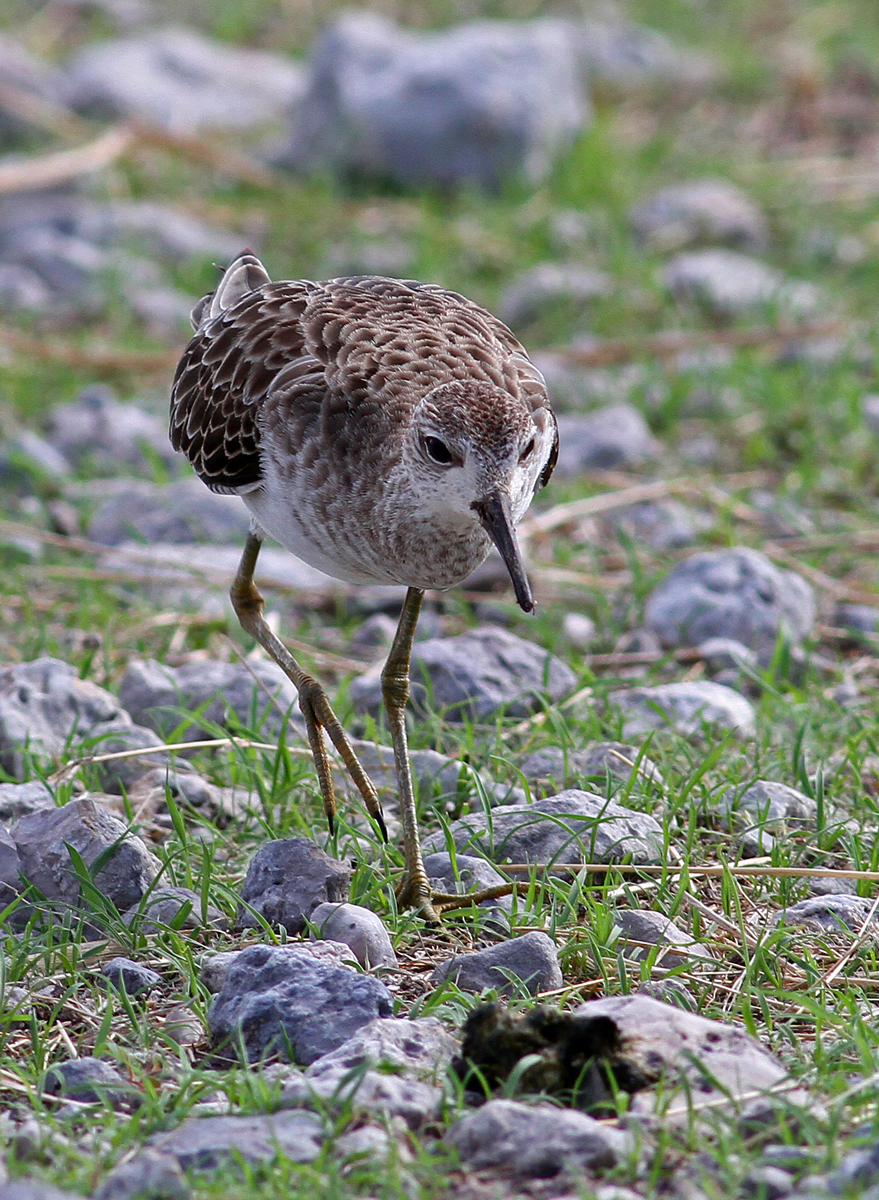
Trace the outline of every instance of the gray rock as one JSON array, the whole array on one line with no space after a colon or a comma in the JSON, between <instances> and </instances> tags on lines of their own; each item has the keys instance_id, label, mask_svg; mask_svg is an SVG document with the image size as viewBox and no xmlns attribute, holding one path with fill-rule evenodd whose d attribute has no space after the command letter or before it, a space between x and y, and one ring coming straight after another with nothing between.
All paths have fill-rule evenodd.
<instances>
[{"instance_id":1,"label":"gray rock","mask_svg":"<svg viewBox=\"0 0 879 1200\"><path fill-rule=\"evenodd\" d=\"M129 799L146 813L157 813L165 810L168 791L178 808L188 815L192 814L222 829L234 823L245 821L261 809L258 797L248 789L217 787L190 769L169 770L165 768L156 768L139 777L128 790Z\"/></svg>"},{"instance_id":2,"label":"gray rock","mask_svg":"<svg viewBox=\"0 0 879 1200\"><path fill-rule=\"evenodd\" d=\"M45 439L32 430L21 428L5 438L0 445L0 484L28 494L33 493L38 485L48 482L58 485L70 475L70 465L62 454ZM0 274L0 297L3 291L2 278Z\"/></svg>"},{"instance_id":3,"label":"gray rock","mask_svg":"<svg viewBox=\"0 0 879 1200\"><path fill-rule=\"evenodd\" d=\"M181 712L196 712L207 722L237 731L242 727L258 730L264 737L277 737L285 725L299 720L298 694L294 685L274 662L254 659L246 664L205 661L172 668L152 660L133 660L128 664L119 689L120 702L136 722L166 737L176 730L183 741L214 737L216 730L199 724L197 720L181 729Z\"/></svg>"},{"instance_id":4,"label":"gray rock","mask_svg":"<svg viewBox=\"0 0 879 1200\"><path fill-rule=\"evenodd\" d=\"M696 646L713 637L731 638L755 650L764 664L772 654L780 636L797 646L810 633L815 622L816 608L813 590L806 580L794 572L778 568L761 552L745 547L699 553L677 565L649 594L645 607L645 621L667 647Z\"/></svg>"},{"instance_id":5,"label":"gray rock","mask_svg":"<svg viewBox=\"0 0 879 1200\"><path fill-rule=\"evenodd\" d=\"M26 50L19 42L4 34L0 39L0 77L33 100L57 101L63 84L63 74L42 59ZM42 134L45 130L37 123L32 123L25 108L18 109L13 105L9 105L0 110L0 143L6 148L9 144L16 145L22 137L38 132Z\"/></svg>"},{"instance_id":6,"label":"gray rock","mask_svg":"<svg viewBox=\"0 0 879 1200\"><path fill-rule=\"evenodd\" d=\"M772 1165L759 1164L750 1168L742 1179L741 1192L744 1197L752 1197L756 1200L779 1200L792 1192L794 1185L793 1177L786 1171Z\"/></svg>"},{"instance_id":7,"label":"gray rock","mask_svg":"<svg viewBox=\"0 0 879 1200\"><path fill-rule=\"evenodd\" d=\"M651 88L672 88L676 93L706 86L716 78L717 68L713 61L702 52L678 46L665 34L653 28L629 22L614 12L608 16L590 16L585 20L572 22L572 37L590 77L604 89L626 97Z\"/></svg>"},{"instance_id":8,"label":"gray rock","mask_svg":"<svg viewBox=\"0 0 879 1200\"><path fill-rule=\"evenodd\" d=\"M586 615L578 612L566 612L562 620L562 631L566 640L575 651L586 652L595 641L597 636L597 626L594 620Z\"/></svg>"},{"instance_id":9,"label":"gray rock","mask_svg":"<svg viewBox=\"0 0 879 1200\"><path fill-rule=\"evenodd\" d=\"M838 628L846 629L854 633L867 634L876 634L879 630L879 608L867 604L837 603L831 618L831 624Z\"/></svg>"},{"instance_id":10,"label":"gray rock","mask_svg":"<svg viewBox=\"0 0 879 1200\"><path fill-rule=\"evenodd\" d=\"M477 993L487 989L495 989L500 995L519 996L526 992L533 995L563 987L563 978L555 945L547 935L539 931L532 931L476 952L457 955L437 966L431 976L431 983L436 986L451 980L462 990Z\"/></svg>"},{"instance_id":11,"label":"gray rock","mask_svg":"<svg viewBox=\"0 0 879 1200\"><path fill-rule=\"evenodd\" d=\"M425 870L435 890L455 894L464 894L506 883L504 877L484 858L458 854L453 858L446 850L425 855L424 862ZM504 932L508 931L515 900L513 896L504 896L497 899L489 899L480 903L479 908L485 911L491 924Z\"/></svg>"},{"instance_id":12,"label":"gray rock","mask_svg":"<svg viewBox=\"0 0 879 1200\"><path fill-rule=\"evenodd\" d=\"M525 806L504 806L492 809L490 815L480 812L467 815L452 823L448 831L458 852L467 853L473 848L495 862L614 862L630 856L634 862L652 862L661 859L663 852L662 826L653 818L588 792L572 789ZM445 847L445 833L436 833L424 838L424 851L429 854Z\"/></svg>"},{"instance_id":13,"label":"gray rock","mask_svg":"<svg viewBox=\"0 0 879 1200\"><path fill-rule=\"evenodd\" d=\"M365 1064L386 1069L391 1068L400 1075L432 1084L441 1083L449 1065L459 1049L457 1040L436 1017L416 1018L377 1019L363 1026L339 1047L327 1053L306 1069L305 1076L312 1080L340 1069L349 1071Z\"/></svg>"},{"instance_id":14,"label":"gray rock","mask_svg":"<svg viewBox=\"0 0 879 1200\"><path fill-rule=\"evenodd\" d=\"M85 736L99 723L127 720L118 701L108 692L87 680L80 679L73 667L57 659L45 657L8 667L0 672L0 764L5 771L20 778L28 772L28 759L35 758L43 762L52 760L64 754L74 733Z\"/></svg>"},{"instance_id":15,"label":"gray rock","mask_svg":"<svg viewBox=\"0 0 879 1200\"><path fill-rule=\"evenodd\" d=\"M555 704L574 689L577 677L566 664L540 647L499 627L485 626L455 637L429 639L414 646L412 658L412 706L417 711L424 712L428 693L434 710L442 710L447 720L491 720L501 709L509 716L524 717L535 711L544 696ZM380 680L371 677L352 681L349 696L358 709L377 713L381 706ZM428 681L427 690L421 680L424 676Z\"/></svg>"},{"instance_id":16,"label":"gray rock","mask_svg":"<svg viewBox=\"0 0 879 1200\"><path fill-rule=\"evenodd\" d=\"M545 174L557 152L566 147L589 120L590 108L566 21L483 21L459 25L439 33L406 31L378 14L351 11L337 17L318 40L312 55L306 92L294 119L291 140L279 162L298 170L328 169L336 173L389 178L401 183L451 188L465 183L496 189L507 176L518 173L535 180Z\"/></svg>"},{"instance_id":17,"label":"gray rock","mask_svg":"<svg viewBox=\"0 0 879 1200\"><path fill-rule=\"evenodd\" d=\"M791 830L814 829L817 819L817 805L815 801L797 790L784 784L766 780L758 780L741 792L736 788L729 788L716 803L716 811L727 818L730 827L741 832L757 828L776 835L783 835Z\"/></svg>"},{"instance_id":18,"label":"gray rock","mask_svg":"<svg viewBox=\"0 0 879 1200\"><path fill-rule=\"evenodd\" d=\"M39 810L20 819L10 832L17 845L24 877L37 888L48 901L76 907L80 902L80 881L71 867L68 845L78 851L88 868L98 857L115 845L111 856L92 879L93 886L123 912L140 902L159 872L161 865L139 837L129 834L126 823L88 798L70 801L61 808Z\"/></svg>"},{"instance_id":19,"label":"gray rock","mask_svg":"<svg viewBox=\"0 0 879 1200\"><path fill-rule=\"evenodd\" d=\"M134 1156L116 1165L93 1194L92 1200L189 1200L192 1193L176 1159L171 1154L163 1154L148 1148L137 1150Z\"/></svg>"},{"instance_id":20,"label":"gray rock","mask_svg":"<svg viewBox=\"0 0 879 1200\"><path fill-rule=\"evenodd\" d=\"M168 771L174 759L166 751L157 749L165 744L152 729L131 724L127 713L114 720L93 726L79 748L81 753L99 755L119 753L124 751L143 750L143 754L95 763L92 768L98 778L98 786L107 792L116 794L129 793L143 776L156 769Z\"/></svg>"},{"instance_id":21,"label":"gray rock","mask_svg":"<svg viewBox=\"0 0 879 1200\"><path fill-rule=\"evenodd\" d=\"M120 991L124 991L132 997L152 990L162 983L162 977L156 972L145 966L125 957L115 957L104 964L100 973Z\"/></svg>"},{"instance_id":22,"label":"gray rock","mask_svg":"<svg viewBox=\"0 0 879 1200\"><path fill-rule=\"evenodd\" d=\"M317 930L320 937L345 944L351 949L359 964L366 970L384 967L397 968L397 958L388 933L379 916L370 910L351 903L325 903L318 904L310 913L309 921Z\"/></svg>"},{"instance_id":23,"label":"gray rock","mask_svg":"<svg viewBox=\"0 0 879 1200\"><path fill-rule=\"evenodd\" d=\"M0 1185L0 1197L4 1200L83 1200L79 1194L64 1191L37 1179L24 1178Z\"/></svg>"},{"instance_id":24,"label":"gray rock","mask_svg":"<svg viewBox=\"0 0 879 1200\"><path fill-rule=\"evenodd\" d=\"M144 324L149 332L160 338L180 338L191 329L190 314L194 305L195 297L176 288L155 283L146 284L134 279L122 278L121 291L125 302L133 315Z\"/></svg>"},{"instance_id":25,"label":"gray rock","mask_svg":"<svg viewBox=\"0 0 879 1200\"><path fill-rule=\"evenodd\" d=\"M730 318L754 309L773 309L788 315L804 315L814 312L820 304L820 291L811 283L788 279L779 272L763 263L736 251L724 249L707 249L680 253L667 264L662 272L662 283L677 299L703 304L719 316Z\"/></svg>"},{"instance_id":26,"label":"gray rock","mask_svg":"<svg viewBox=\"0 0 879 1200\"><path fill-rule=\"evenodd\" d=\"M879 394L866 394L862 397L861 404L861 409L864 421L868 428L874 432L879 432Z\"/></svg>"},{"instance_id":27,"label":"gray rock","mask_svg":"<svg viewBox=\"0 0 879 1200\"><path fill-rule=\"evenodd\" d=\"M51 290L36 271L26 266L10 263L0 262L0 299L5 309L52 315L56 315L56 304Z\"/></svg>"},{"instance_id":28,"label":"gray rock","mask_svg":"<svg viewBox=\"0 0 879 1200\"><path fill-rule=\"evenodd\" d=\"M5 908L22 889L23 885L21 878L21 864L16 845L10 834L4 826L0 825L0 908Z\"/></svg>"},{"instance_id":29,"label":"gray rock","mask_svg":"<svg viewBox=\"0 0 879 1200\"><path fill-rule=\"evenodd\" d=\"M580 1184L584 1179L622 1163L634 1152L634 1140L631 1134L602 1123L584 1114L545 1104L533 1106L507 1100L492 1100L455 1123L448 1132L445 1140L457 1153L464 1168L470 1171L500 1170L504 1178L519 1182L555 1179L560 1176Z\"/></svg>"},{"instance_id":30,"label":"gray rock","mask_svg":"<svg viewBox=\"0 0 879 1200\"><path fill-rule=\"evenodd\" d=\"M579 750L564 751L561 747L550 746L528 754L519 764L519 769L532 787L547 793L553 783L570 788L585 779L606 781L609 776L612 781L629 783L634 771L636 784L662 786L664 782L658 767L635 746L619 742L598 742Z\"/></svg>"},{"instance_id":31,"label":"gray rock","mask_svg":"<svg viewBox=\"0 0 879 1200\"><path fill-rule=\"evenodd\" d=\"M671 919L649 909L617 908L613 914L614 925L620 928L625 942L646 943L646 945L627 946L627 955L637 961L646 959L650 953L649 946L669 947L661 951L655 962L664 967L674 967L687 963L692 966L692 960L712 960L714 955L689 934L679 928Z\"/></svg>"},{"instance_id":32,"label":"gray rock","mask_svg":"<svg viewBox=\"0 0 879 1200\"><path fill-rule=\"evenodd\" d=\"M694 180L660 189L644 198L630 211L629 221L638 239L652 250L669 251L688 247L720 244L752 252L764 249L768 241L768 227L766 218L754 202L739 188L724 179L707 178Z\"/></svg>"},{"instance_id":33,"label":"gray rock","mask_svg":"<svg viewBox=\"0 0 879 1200\"><path fill-rule=\"evenodd\" d=\"M788 1080L783 1066L742 1029L703 1017L639 994L588 1001L573 1011L576 1018L612 1020L627 1060L651 1081L665 1081L660 1093L649 1087L632 1094L629 1110L640 1113L653 1113L659 1104L665 1120L683 1119L704 1105L734 1107L737 1098L768 1090Z\"/></svg>"},{"instance_id":34,"label":"gray rock","mask_svg":"<svg viewBox=\"0 0 879 1200\"><path fill-rule=\"evenodd\" d=\"M87 531L90 540L114 547L129 540L177 544L203 543L242 543L249 529L250 518L239 498L211 493L197 478L187 478L165 485L128 480L99 507L90 520Z\"/></svg>"},{"instance_id":35,"label":"gray rock","mask_svg":"<svg viewBox=\"0 0 879 1200\"><path fill-rule=\"evenodd\" d=\"M642 984L636 989L637 993L659 1001L675 1005L691 1012L697 1012L699 1008L699 1003L691 990L679 979L672 974L662 979L649 980Z\"/></svg>"},{"instance_id":36,"label":"gray rock","mask_svg":"<svg viewBox=\"0 0 879 1200\"><path fill-rule=\"evenodd\" d=\"M251 1063L271 1054L306 1065L339 1046L373 1018L392 1016L392 999L386 987L376 979L347 970L324 965L299 949L256 945L244 950L229 968L221 989L210 1006L208 1021L215 1045L234 1055L241 1047Z\"/></svg>"},{"instance_id":37,"label":"gray rock","mask_svg":"<svg viewBox=\"0 0 879 1200\"><path fill-rule=\"evenodd\" d=\"M513 328L527 324L561 305L580 308L611 294L614 286L613 279L604 272L593 269L576 262L561 263L550 261L539 264L517 275L501 294L496 309L498 317Z\"/></svg>"},{"instance_id":38,"label":"gray rock","mask_svg":"<svg viewBox=\"0 0 879 1200\"><path fill-rule=\"evenodd\" d=\"M290 934L301 933L316 907L325 903L338 904L347 902L350 871L348 867L330 857L308 838L293 838L267 842L252 856L241 892L238 920L240 927L260 927L259 916L273 928L282 927Z\"/></svg>"},{"instance_id":39,"label":"gray rock","mask_svg":"<svg viewBox=\"0 0 879 1200\"><path fill-rule=\"evenodd\" d=\"M285 115L301 95L303 84L301 67L278 55L235 47L208 39L193 29L167 27L132 36L89 45L68 64L65 100L70 106L94 116L111 119L130 117L158 126L174 134L191 135L210 129L246 130Z\"/></svg>"},{"instance_id":40,"label":"gray rock","mask_svg":"<svg viewBox=\"0 0 879 1200\"><path fill-rule=\"evenodd\" d=\"M109 1063L94 1057L86 1056L65 1061L55 1065L46 1074L42 1087L44 1093L63 1097L85 1103L101 1102L124 1110L139 1106L142 1101L140 1093Z\"/></svg>"},{"instance_id":41,"label":"gray rock","mask_svg":"<svg viewBox=\"0 0 879 1200\"><path fill-rule=\"evenodd\" d=\"M744 673L748 678L752 678L759 669L759 658L754 650L733 638L715 636L700 642L697 648L708 672L714 676L717 682L728 683L733 680L738 681L740 675Z\"/></svg>"},{"instance_id":42,"label":"gray rock","mask_svg":"<svg viewBox=\"0 0 879 1200\"><path fill-rule=\"evenodd\" d=\"M699 513L674 500L653 502L647 501L619 508L605 514L601 524L612 536L619 538L622 533L629 541L645 544L659 551L681 548L691 544L714 523L712 517Z\"/></svg>"},{"instance_id":43,"label":"gray rock","mask_svg":"<svg viewBox=\"0 0 879 1200\"><path fill-rule=\"evenodd\" d=\"M165 1015L163 1030L166 1035L179 1045L188 1046L196 1045L204 1040L206 1032L203 1023L190 1006L186 1005L178 1005L167 1011Z\"/></svg>"},{"instance_id":44,"label":"gray rock","mask_svg":"<svg viewBox=\"0 0 879 1200\"><path fill-rule=\"evenodd\" d=\"M556 470L564 477L574 476L590 470L610 470L639 465L658 456L659 447L642 415L631 404L615 404L597 409L587 414L561 414L558 418L560 442L559 458Z\"/></svg>"},{"instance_id":45,"label":"gray rock","mask_svg":"<svg viewBox=\"0 0 879 1200\"><path fill-rule=\"evenodd\" d=\"M148 1148L161 1154L173 1156L183 1170L210 1171L233 1165L240 1160L253 1165L268 1165L280 1155L294 1163L310 1163L319 1156L325 1137L323 1120L315 1114L292 1109L268 1115L191 1117L173 1130L152 1136L147 1143Z\"/></svg>"},{"instance_id":46,"label":"gray rock","mask_svg":"<svg viewBox=\"0 0 879 1200\"><path fill-rule=\"evenodd\" d=\"M51 411L46 435L49 442L76 467L86 466L98 473L114 475L123 470L135 470L152 477L156 458L172 470L178 470L179 464L168 440L165 423L136 405L120 403L110 389L99 384L82 391L74 402L56 407Z\"/></svg>"},{"instance_id":47,"label":"gray rock","mask_svg":"<svg viewBox=\"0 0 879 1200\"><path fill-rule=\"evenodd\" d=\"M825 930L839 932L843 930L859 931L870 916L872 903L869 899L847 894L832 894L803 900L782 910L777 916L778 922L791 926L807 925L817 926ZM873 914L869 925L876 925L879 920L879 914Z\"/></svg>"},{"instance_id":48,"label":"gray rock","mask_svg":"<svg viewBox=\"0 0 879 1200\"><path fill-rule=\"evenodd\" d=\"M373 1115L383 1120L401 1118L409 1128L414 1129L438 1118L443 1095L441 1087L362 1066L353 1071L337 1065L313 1079L307 1073L287 1076L283 1082L279 1103L289 1106L317 1106L321 1112L333 1109Z\"/></svg>"},{"instance_id":49,"label":"gray rock","mask_svg":"<svg viewBox=\"0 0 879 1200\"><path fill-rule=\"evenodd\" d=\"M201 221L190 214L163 203L150 200L97 202L80 200L75 211L75 219L92 229L91 238L107 245L124 241L151 258L161 258L175 265L181 260L230 261L241 251L241 242L238 236Z\"/></svg>"},{"instance_id":50,"label":"gray rock","mask_svg":"<svg viewBox=\"0 0 879 1200\"><path fill-rule=\"evenodd\" d=\"M458 807L464 795L485 794L493 804L523 803L526 798L523 788L497 783L479 772L470 764L429 749L413 749L408 753L417 796L440 808L448 801ZM378 791L381 801L396 809L398 784L392 746L352 738L352 746L364 769ZM354 793L353 782L347 772L340 769L334 777L339 791Z\"/></svg>"},{"instance_id":51,"label":"gray rock","mask_svg":"<svg viewBox=\"0 0 879 1200\"><path fill-rule=\"evenodd\" d=\"M859 1148L845 1154L836 1170L831 1173L827 1181L827 1190L832 1195L855 1195L862 1196L864 1200L874 1200L876 1189L875 1185L879 1182L879 1146L874 1141L873 1145ZM868 1194L861 1189L870 1189Z\"/></svg>"},{"instance_id":52,"label":"gray rock","mask_svg":"<svg viewBox=\"0 0 879 1200\"><path fill-rule=\"evenodd\" d=\"M302 953L306 953L325 965L333 966L350 970L357 967L356 961L349 947L343 944L327 940L297 942L295 948ZM206 955L201 964L200 981L210 993L216 994L221 990L229 970L244 950L235 950Z\"/></svg>"},{"instance_id":53,"label":"gray rock","mask_svg":"<svg viewBox=\"0 0 879 1200\"><path fill-rule=\"evenodd\" d=\"M148 895L125 913L123 918L127 926L137 929L140 934L149 935L168 927L176 929L200 929L208 926L215 929L227 929L228 923L222 912L209 903L204 911L201 895L190 888L167 885L161 885L152 889Z\"/></svg>"},{"instance_id":54,"label":"gray rock","mask_svg":"<svg viewBox=\"0 0 879 1200\"><path fill-rule=\"evenodd\" d=\"M642 736L654 730L671 729L685 737L701 734L707 725L730 731L740 738L750 739L756 734L755 712L749 701L731 688L714 682L694 681L612 691L608 696L608 704L621 710L623 717L623 736L629 738Z\"/></svg>"}]
</instances>

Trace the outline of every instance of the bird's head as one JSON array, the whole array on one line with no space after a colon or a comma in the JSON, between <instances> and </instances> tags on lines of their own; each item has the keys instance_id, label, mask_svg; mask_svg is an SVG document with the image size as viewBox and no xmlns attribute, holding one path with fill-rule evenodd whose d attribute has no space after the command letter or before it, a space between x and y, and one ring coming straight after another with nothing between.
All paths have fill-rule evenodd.
<instances>
[{"instance_id":1,"label":"bird's head","mask_svg":"<svg viewBox=\"0 0 879 1200\"><path fill-rule=\"evenodd\" d=\"M434 388L419 401L409 428L407 458L416 471L420 490L433 510L467 523L475 522L483 528L500 553L509 572L519 605L526 611L534 609L533 598L514 531L536 491L549 480L557 450L557 426L550 408L517 398L504 389L484 382L452 381Z\"/></svg>"}]
</instances>

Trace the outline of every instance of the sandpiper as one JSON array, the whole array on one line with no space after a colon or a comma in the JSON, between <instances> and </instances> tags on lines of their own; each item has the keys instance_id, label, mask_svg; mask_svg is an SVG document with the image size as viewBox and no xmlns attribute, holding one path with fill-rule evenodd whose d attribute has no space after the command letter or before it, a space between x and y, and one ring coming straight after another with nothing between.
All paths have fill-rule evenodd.
<instances>
[{"instance_id":1,"label":"sandpiper","mask_svg":"<svg viewBox=\"0 0 879 1200\"><path fill-rule=\"evenodd\" d=\"M407 594L382 679L399 789L405 872L397 891L399 904L418 908L432 921L443 910L470 903L471 898L433 893L422 862L404 716L413 639L424 589L446 589L466 579L495 544L507 566L520 607L531 612L534 603L514 532L536 491L548 482L557 457L558 435L543 379L512 332L481 306L436 285L378 277L354 277L325 281L272 281L259 260L246 251L227 268L215 292L201 299L191 314L195 334L181 357L172 388L170 434L174 448L184 452L209 489L240 495L254 518L230 596L241 623L286 672L298 691L327 817L332 831L336 804L324 730L341 755L372 816L386 837L380 803L321 685L298 664L267 624L253 575L263 538L269 535L306 562L347 583L406 585Z\"/></svg>"}]
</instances>

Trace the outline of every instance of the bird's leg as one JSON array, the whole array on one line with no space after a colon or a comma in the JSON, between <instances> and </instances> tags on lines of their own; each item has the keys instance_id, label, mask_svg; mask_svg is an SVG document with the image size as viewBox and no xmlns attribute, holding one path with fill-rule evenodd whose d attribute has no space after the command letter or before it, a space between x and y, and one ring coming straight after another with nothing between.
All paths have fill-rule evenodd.
<instances>
[{"instance_id":1,"label":"bird's leg","mask_svg":"<svg viewBox=\"0 0 879 1200\"><path fill-rule=\"evenodd\" d=\"M388 840L380 803L375 789L356 756L345 732L334 713L324 690L316 679L303 670L287 649L268 627L263 615L264 600L253 581L253 575L262 542L256 534L249 533L231 591L231 600L242 627L265 649L296 686L299 696L299 703L305 722L330 831L334 833L336 804L330 764L322 730L327 731L363 798L368 812L378 825L384 840Z\"/></svg>"},{"instance_id":2,"label":"bird's leg","mask_svg":"<svg viewBox=\"0 0 879 1200\"><path fill-rule=\"evenodd\" d=\"M404 876L397 889L397 899L400 907L415 907L428 922L437 923L442 912L475 904L509 894L517 887L515 883L498 885L479 892L460 895L434 892L425 870L421 848L405 720L405 709L409 697L411 656L415 630L424 594L421 589L410 587L407 592L394 640L382 676L382 691L391 734L398 785L405 868Z\"/></svg>"}]
</instances>

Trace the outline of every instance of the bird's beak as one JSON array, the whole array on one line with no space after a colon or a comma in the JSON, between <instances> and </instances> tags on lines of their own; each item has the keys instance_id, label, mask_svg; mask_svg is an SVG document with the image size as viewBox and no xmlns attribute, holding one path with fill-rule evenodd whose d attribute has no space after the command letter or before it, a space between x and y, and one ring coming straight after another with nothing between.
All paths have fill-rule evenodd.
<instances>
[{"instance_id":1,"label":"bird's beak","mask_svg":"<svg viewBox=\"0 0 879 1200\"><path fill-rule=\"evenodd\" d=\"M509 495L504 491L497 489L472 505L482 525L501 555L511 577L517 602L526 613L534 610L533 594L525 570L512 522Z\"/></svg>"}]
</instances>

